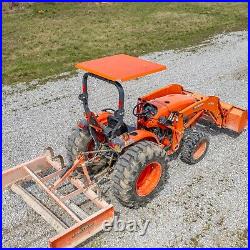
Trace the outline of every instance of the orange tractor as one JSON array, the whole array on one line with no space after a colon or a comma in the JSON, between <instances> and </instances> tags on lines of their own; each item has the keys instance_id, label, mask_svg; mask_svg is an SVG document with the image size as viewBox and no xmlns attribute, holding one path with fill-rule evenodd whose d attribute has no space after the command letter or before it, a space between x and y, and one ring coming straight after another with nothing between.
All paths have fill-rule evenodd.
<instances>
[{"instance_id":1,"label":"orange tractor","mask_svg":"<svg viewBox=\"0 0 250 250\"><path fill-rule=\"evenodd\" d=\"M82 81L82 92L79 96L85 112L83 118L79 120L68 140L67 149L67 165L66 167L61 156L55 157L51 149L47 150L46 154L32 161L7 170L3 174L3 188L10 187L32 206L35 200L28 200L26 192L17 182L31 179L46 191L54 201L70 215L77 223L67 229L54 218L53 223L63 231L49 242L51 247L65 247L74 246L101 230L103 220L112 220L114 212L113 206L107 203L98 195L97 188L98 178L106 174L112 178L112 189L115 196L124 206L137 208L143 206L153 198L163 186L167 174L169 161L179 155L181 160L188 164L195 164L204 158L209 146L209 137L195 126L199 121L204 120L214 124L218 127L228 129L238 133L242 132L247 124L247 111L224 102L215 96L205 96L185 90L181 85L171 84L138 98L138 101L133 110L133 115L137 117L137 124L135 129L124 122L124 91L121 83L153 73L165 70L165 66L130 56L122 54L79 63L75 67L86 71ZM98 113L91 112L88 105L87 79L93 77L113 85L117 88L119 97L117 108L107 108ZM84 219L80 217L79 207L71 203L78 194L83 194L102 210ZM73 192L61 196L59 189L66 182L76 187ZM43 211L43 218L51 222L54 216L45 213L40 204L39 209L32 207L40 213ZM50 174L46 172L49 168L55 169Z\"/></svg>"},{"instance_id":2,"label":"orange tractor","mask_svg":"<svg viewBox=\"0 0 250 250\"><path fill-rule=\"evenodd\" d=\"M71 164L76 159L79 153L101 149L112 150L103 153L100 158L101 164L94 164L88 168L91 173L98 172L110 158L114 166L113 179L113 188L115 196L123 205L131 207L140 206L149 201L153 195L157 192L164 182L169 158L180 152L180 159L189 164L194 164L200 161L206 154L209 144L209 139L207 135L193 128L200 118L208 118L218 126L230 129L236 132L240 132L245 128L247 120L247 111L222 102L215 96L207 97L184 90L182 86L174 83L139 98L133 110L133 115L137 117L137 127L132 129L123 121L124 113L124 92L120 82L122 82L165 69L165 66L149 62L126 55L118 55L77 64L76 67L88 71L83 77L82 92L79 97L83 104L86 116L80 120L69 139L68 150L68 157ZM101 113L95 114L89 110L88 104L87 81L89 76L103 80L116 86L119 94L118 109L104 109ZM87 154L88 159L92 158L94 154Z\"/></svg>"}]
</instances>

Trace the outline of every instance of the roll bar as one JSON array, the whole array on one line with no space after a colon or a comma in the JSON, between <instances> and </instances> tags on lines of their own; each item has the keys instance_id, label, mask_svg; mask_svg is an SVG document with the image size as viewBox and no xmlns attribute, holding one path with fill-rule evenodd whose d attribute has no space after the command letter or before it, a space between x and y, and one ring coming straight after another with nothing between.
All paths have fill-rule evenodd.
<instances>
[{"instance_id":1,"label":"roll bar","mask_svg":"<svg viewBox=\"0 0 250 250\"><path fill-rule=\"evenodd\" d=\"M93 77L97 79L101 80L114 85L117 88L119 96L118 107L118 109L114 112L114 116L118 119L118 122L115 128L113 129L111 138L113 138L115 134L116 131L123 122L124 112L124 90L121 84L117 81L108 80L108 79L98 76L92 73L86 73L83 75L82 82L82 92L79 96L79 99L82 101L85 113L88 121L91 125L96 125L94 126L100 127L100 126L93 112L90 111L88 104L88 90L87 81L89 76ZM91 128L92 132L91 134L93 137L96 144L98 144L95 134Z\"/></svg>"}]
</instances>

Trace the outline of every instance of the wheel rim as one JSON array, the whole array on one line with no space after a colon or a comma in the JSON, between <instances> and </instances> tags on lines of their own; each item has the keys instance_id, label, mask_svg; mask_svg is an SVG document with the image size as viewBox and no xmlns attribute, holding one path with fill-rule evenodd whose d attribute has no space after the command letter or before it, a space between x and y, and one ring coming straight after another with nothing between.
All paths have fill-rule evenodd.
<instances>
[{"instance_id":1,"label":"wheel rim","mask_svg":"<svg viewBox=\"0 0 250 250\"><path fill-rule=\"evenodd\" d=\"M204 141L205 142L201 142L196 149L193 154L193 158L196 160L200 158L205 152L207 147L207 143Z\"/></svg>"},{"instance_id":2,"label":"wheel rim","mask_svg":"<svg viewBox=\"0 0 250 250\"><path fill-rule=\"evenodd\" d=\"M162 165L157 162L154 162L147 164L145 167L140 173L137 179L136 184L136 193L140 196L144 196L148 195L155 189L159 182L162 174Z\"/></svg>"}]
</instances>

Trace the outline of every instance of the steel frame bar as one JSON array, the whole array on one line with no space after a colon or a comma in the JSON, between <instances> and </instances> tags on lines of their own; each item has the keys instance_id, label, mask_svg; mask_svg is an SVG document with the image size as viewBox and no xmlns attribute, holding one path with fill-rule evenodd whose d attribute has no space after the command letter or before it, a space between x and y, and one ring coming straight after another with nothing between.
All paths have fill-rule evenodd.
<instances>
[{"instance_id":1,"label":"steel frame bar","mask_svg":"<svg viewBox=\"0 0 250 250\"><path fill-rule=\"evenodd\" d=\"M103 225L104 221L112 221L114 216L114 206L108 203L95 192L96 184L92 182L89 184L87 180L83 182L80 180L67 175L66 181L72 184L76 189L76 190L66 195L60 195L59 191L48 186L47 182L57 177L62 173L63 169L60 163L53 161L54 158L50 157L47 155L43 155L33 160L9 169L3 171L2 176L3 190L9 188L18 195L46 221L56 230L59 234L49 240L49 247L57 248L60 247L75 247L103 229ZM46 207L34 196L27 190L20 186L22 182L27 181L28 180L32 180L41 188L46 192L48 196L54 200L58 206L62 208L75 222L74 226L69 227L63 222L51 211ZM84 194L86 198L100 209L91 216L70 200L80 194ZM51 168L56 171L43 177L39 177L38 174Z\"/></svg>"}]
</instances>

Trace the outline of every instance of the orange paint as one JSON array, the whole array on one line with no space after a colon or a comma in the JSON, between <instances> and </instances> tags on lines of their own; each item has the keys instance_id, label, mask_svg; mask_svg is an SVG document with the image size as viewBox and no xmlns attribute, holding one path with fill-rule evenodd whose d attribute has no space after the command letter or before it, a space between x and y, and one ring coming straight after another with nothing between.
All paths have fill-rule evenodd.
<instances>
[{"instance_id":1,"label":"orange paint","mask_svg":"<svg viewBox=\"0 0 250 250\"><path fill-rule=\"evenodd\" d=\"M111 113L109 112L104 111L99 113L98 113L96 117L98 122L104 124L102 125L107 125L107 120L109 115L110 117Z\"/></svg>"},{"instance_id":2,"label":"orange paint","mask_svg":"<svg viewBox=\"0 0 250 250\"><path fill-rule=\"evenodd\" d=\"M205 152L207 147L207 143L205 142L204 142L199 145L198 146L194 153L193 154L193 158L196 160L200 158L204 153Z\"/></svg>"},{"instance_id":3,"label":"orange paint","mask_svg":"<svg viewBox=\"0 0 250 250\"><path fill-rule=\"evenodd\" d=\"M150 62L136 57L128 56L130 55L118 54L120 55L109 56L102 58L97 59L79 63L74 66L79 69L84 70L88 72L112 81L120 81L122 82L135 79L143 76L161 71L166 69L166 66L156 63Z\"/></svg>"},{"instance_id":4,"label":"orange paint","mask_svg":"<svg viewBox=\"0 0 250 250\"><path fill-rule=\"evenodd\" d=\"M150 194L150 193L154 191L160 180L162 173L162 166L157 162L153 162L151 163L146 165L139 175L136 182L136 193L140 196L146 196Z\"/></svg>"}]
</instances>

